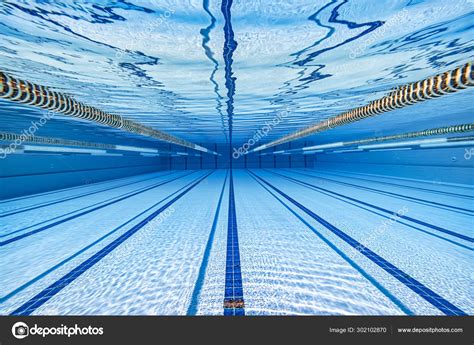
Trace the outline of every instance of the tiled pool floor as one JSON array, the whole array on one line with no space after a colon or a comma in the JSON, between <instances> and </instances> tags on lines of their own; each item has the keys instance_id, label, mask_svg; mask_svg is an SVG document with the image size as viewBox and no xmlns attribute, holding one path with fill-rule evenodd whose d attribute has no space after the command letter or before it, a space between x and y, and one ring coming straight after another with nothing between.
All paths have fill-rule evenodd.
<instances>
[{"instance_id":1,"label":"tiled pool floor","mask_svg":"<svg viewBox=\"0 0 474 345\"><path fill-rule=\"evenodd\" d=\"M0 314L143 315L177 315L210 314L215 315L326 314L337 315L360 314L374 315L389 314L473 314L474 306L470 278L474 274L472 266L473 187L336 171L322 171L311 169L237 170L190 171L163 171L0 202L0 273Z\"/></svg>"}]
</instances>

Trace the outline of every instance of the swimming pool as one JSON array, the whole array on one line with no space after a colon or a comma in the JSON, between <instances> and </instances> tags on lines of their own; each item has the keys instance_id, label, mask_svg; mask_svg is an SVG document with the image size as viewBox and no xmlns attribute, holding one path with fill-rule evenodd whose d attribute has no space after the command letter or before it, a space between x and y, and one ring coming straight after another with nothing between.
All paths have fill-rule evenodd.
<instances>
[{"instance_id":1,"label":"swimming pool","mask_svg":"<svg viewBox=\"0 0 474 345\"><path fill-rule=\"evenodd\" d=\"M0 273L0 315L473 315L474 309L472 290L472 257L474 198L473 76L472 1L395 1L375 3L368 1L222 1L185 2L151 1L5 1L0 4Z\"/></svg>"}]
</instances>

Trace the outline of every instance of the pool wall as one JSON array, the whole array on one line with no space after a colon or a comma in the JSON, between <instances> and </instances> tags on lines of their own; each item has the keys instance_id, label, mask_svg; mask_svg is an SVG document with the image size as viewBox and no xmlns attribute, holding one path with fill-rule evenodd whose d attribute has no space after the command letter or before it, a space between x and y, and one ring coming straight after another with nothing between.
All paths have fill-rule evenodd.
<instances>
[{"instance_id":1,"label":"pool wall","mask_svg":"<svg viewBox=\"0 0 474 345\"><path fill-rule=\"evenodd\" d=\"M474 179L473 169L474 165L474 157L471 158L469 153L465 148L461 147L459 148L442 148L432 149L367 152L356 152L344 154L325 154L317 156L314 166L319 169L338 170L395 176L400 177L433 181L433 183L437 183L441 182L448 183L465 184L474 185Z\"/></svg>"}]
</instances>

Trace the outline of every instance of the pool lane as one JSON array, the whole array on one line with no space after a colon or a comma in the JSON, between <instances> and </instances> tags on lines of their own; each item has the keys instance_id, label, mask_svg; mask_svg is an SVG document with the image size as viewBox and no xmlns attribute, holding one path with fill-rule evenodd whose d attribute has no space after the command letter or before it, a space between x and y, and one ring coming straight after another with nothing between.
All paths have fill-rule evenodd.
<instances>
[{"instance_id":1,"label":"pool lane","mask_svg":"<svg viewBox=\"0 0 474 345\"><path fill-rule=\"evenodd\" d=\"M229 173L225 172L228 176L225 186L223 181L221 187L222 198L219 210L217 206L213 213L213 221L212 226L209 230L207 222L202 224L202 231L207 232L208 234L205 251L203 253L199 268L199 274L194 285L193 291L186 315L223 315L223 302L225 297L227 252L228 246L228 232L229 224L228 220L229 210ZM200 290L197 300L193 297L196 289ZM213 236L211 238L211 233L214 228ZM198 305L193 305L196 301ZM208 242L212 239L212 243Z\"/></svg>"},{"instance_id":2,"label":"pool lane","mask_svg":"<svg viewBox=\"0 0 474 345\"><path fill-rule=\"evenodd\" d=\"M84 184L73 187L61 189L40 193L2 200L0 202L0 213L11 211L18 208L30 207L36 204L48 202L53 202L62 198L77 196L83 193L93 192L103 188L112 188L120 185L124 183L131 183L171 173L178 172L175 170L169 170L165 171L161 171L137 175L123 177L121 178L115 179L92 183L88 183L84 182Z\"/></svg>"},{"instance_id":3,"label":"pool lane","mask_svg":"<svg viewBox=\"0 0 474 345\"><path fill-rule=\"evenodd\" d=\"M422 233L411 230L402 224L394 222L384 223L380 217L339 200L295 183L288 183L288 180L274 174L267 172L258 171L256 174L268 181L284 193L309 209L362 245L367 247L401 270L409 275L459 309L463 308L462 312L472 312L469 277L473 272L471 267L472 251L454 246L448 245L443 241L431 239ZM345 252L352 257L357 258L356 262L363 264L369 258L356 249L351 240L345 241L338 232L326 229L322 232L345 248ZM436 313L436 311L416 302L416 298L411 300L414 305L416 313ZM449 306L443 312L457 312L453 307ZM403 295L397 295L402 301L406 301ZM385 277L383 281L391 281Z\"/></svg>"},{"instance_id":4,"label":"pool lane","mask_svg":"<svg viewBox=\"0 0 474 345\"><path fill-rule=\"evenodd\" d=\"M0 248L0 271L2 271L2 284L0 288L0 294L2 298L11 292L78 251L124 223L128 221L145 210L203 175L205 170L182 178L117 203L100 210L90 213L84 217L80 217L56 226L48 230L9 244ZM127 224L126 229L140 219L135 219L131 224ZM125 229L121 229L118 235ZM90 249L95 250L96 246Z\"/></svg>"},{"instance_id":5,"label":"pool lane","mask_svg":"<svg viewBox=\"0 0 474 345\"><path fill-rule=\"evenodd\" d=\"M0 218L2 218L14 215L19 214L32 210L36 210L40 208L60 203L64 203L67 201L76 199L84 197L88 197L103 192L108 192L123 186L129 187L135 184L145 181L156 179L157 175L152 176L148 176L134 181L128 181L126 180L118 184L111 186L101 186L101 188L95 188L95 190L89 191L83 191L80 193L74 193L65 197L55 198L49 201L42 201L38 203L25 206L16 207L4 212L0 212ZM166 176L172 174L173 172L159 174L158 176Z\"/></svg>"},{"instance_id":6,"label":"pool lane","mask_svg":"<svg viewBox=\"0 0 474 345\"><path fill-rule=\"evenodd\" d=\"M111 249L106 247L107 255L89 258L42 292L46 294L57 286L62 288L51 296L46 303L37 306L32 314L53 314L59 310L63 314L82 314L150 315L164 315L185 314L191 301L193 289L199 274L199 268L206 250L206 246L225 176L225 171L217 171L197 183L170 206L159 222L150 227L143 226L143 220L131 230L137 232ZM14 312L21 314L35 303L33 298ZM222 314L222 293L214 298L219 299L220 310ZM209 202L203 203L201 197L204 192L209 198ZM35 297L41 301L41 293ZM224 270L219 277L224 278ZM188 210L193 210L191 217ZM67 277L74 277L69 282Z\"/></svg>"},{"instance_id":7,"label":"pool lane","mask_svg":"<svg viewBox=\"0 0 474 345\"><path fill-rule=\"evenodd\" d=\"M150 180L133 183L97 193L97 194L83 196L74 200L67 200L60 203L56 203L36 209L30 210L24 213L9 216L2 219L2 224L0 227L0 244L9 239L20 235L20 233L35 231L41 227L49 227L54 223L63 221L63 220L84 212L88 212L92 209L97 209L108 203L112 203L121 198L126 198L136 192L144 191L158 185L163 182L188 174L190 172L176 172L169 174L162 174Z\"/></svg>"},{"instance_id":8,"label":"pool lane","mask_svg":"<svg viewBox=\"0 0 474 345\"><path fill-rule=\"evenodd\" d=\"M214 216L212 226L210 230L208 239L206 243L206 246L200 266L198 276L195 283L192 294L190 303L187 311L187 315L197 315L199 310L199 305L207 305L209 301L204 301L202 297L204 292L204 285L206 280L206 276L210 262L211 253L216 241L215 242L216 235L219 225L219 221L221 214L221 209L223 206L223 199L226 189L229 173L228 169L224 180ZM209 291L209 288L205 289Z\"/></svg>"},{"instance_id":9,"label":"pool lane","mask_svg":"<svg viewBox=\"0 0 474 345\"><path fill-rule=\"evenodd\" d=\"M0 247L6 246L10 244L28 237L56 227L57 226L78 218L86 216L92 212L96 212L107 207L118 203L141 194L155 189L161 186L175 181L184 176L179 176L155 183L149 186L144 187L137 190L136 189L113 198L108 199L103 202L97 203L84 208L76 212L72 212L65 215L59 219L42 226L37 227L32 230L30 226L26 232L24 228L16 231L11 231L1 237L9 237L0 241Z\"/></svg>"},{"instance_id":10,"label":"pool lane","mask_svg":"<svg viewBox=\"0 0 474 345\"><path fill-rule=\"evenodd\" d=\"M392 300L385 295L355 267L318 237L302 222L273 197L256 181L243 170L235 170L235 189L236 213L238 218L242 276L245 298L245 307L246 315L307 315L315 314L328 315L342 315L363 314L376 315L405 313Z\"/></svg>"},{"instance_id":11,"label":"pool lane","mask_svg":"<svg viewBox=\"0 0 474 345\"><path fill-rule=\"evenodd\" d=\"M417 179L403 178L387 175L382 175L363 173L359 173L351 171L338 170L326 169L328 170L312 169L305 168L300 170L304 171L329 176L334 176L356 180L359 182L367 182L381 186L388 186L397 190L404 191L410 190L411 191L425 192L431 194L436 194L464 199L474 200L474 188L472 185L458 184L454 184L437 181L429 181Z\"/></svg>"},{"instance_id":12,"label":"pool lane","mask_svg":"<svg viewBox=\"0 0 474 345\"><path fill-rule=\"evenodd\" d=\"M377 194L386 195L393 198L409 201L430 206L434 208L438 208L465 215L474 216L474 201L468 201L453 197L441 197L438 195L430 195L430 197L424 197L416 194L421 194L414 190L410 193L393 191L386 188L379 188L372 186L367 186L367 183L359 183L356 181L346 181L342 178L323 176L321 174L317 175L295 169L293 171L287 170L279 173L287 173L296 178L299 176L311 177L313 182L318 182L318 185L325 185L323 184L345 186L356 189L373 192ZM442 200L447 198L449 201Z\"/></svg>"},{"instance_id":13,"label":"pool lane","mask_svg":"<svg viewBox=\"0 0 474 345\"><path fill-rule=\"evenodd\" d=\"M417 226L421 226L435 232L448 235L457 239L461 239L472 245L474 241L470 228L466 227L466 224L470 224L474 219L472 215L462 214L458 212L454 214L450 211L436 207L416 203L411 200L402 200L384 194L363 191L350 187L329 182L314 181L314 178L296 175L292 173L283 173L276 171L266 170L272 173L284 178L293 183L298 183L312 189L340 199L378 212L384 214L389 217L394 215L401 220Z\"/></svg>"}]
</instances>

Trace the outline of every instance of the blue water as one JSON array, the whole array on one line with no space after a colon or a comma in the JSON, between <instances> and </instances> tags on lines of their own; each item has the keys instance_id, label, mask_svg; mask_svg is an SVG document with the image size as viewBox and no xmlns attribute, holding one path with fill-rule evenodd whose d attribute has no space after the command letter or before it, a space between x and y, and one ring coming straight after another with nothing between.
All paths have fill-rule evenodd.
<instances>
[{"instance_id":1,"label":"blue water","mask_svg":"<svg viewBox=\"0 0 474 345\"><path fill-rule=\"evenodd\" d=\"M45 315L457 315L474 314L472 242L474 238L474 151L472 138L466 145L421 147L414 145L398 150L281 155L248 155L232 159L233 150L243 146L257 131L283 113L285 117L253 148L381 97L396 87L449 70L474 59L474 1L451 1L239 1L12 1L0 2L0 72L52 88L85 103L219 152L218 157L147 137L58 114L37 130L36 136L134 147L135 151L115 150L76 152L34 143L20 143L17 151L0 159L0 314ZM473 123L472 88L312 135L262 152L282 150ZM0 132L20 134L47 111L0 98ZM432 137L427 139L468 136L473 132ZM2 151L13 142L0 141Z\"/></svg>"}]
</instances>

